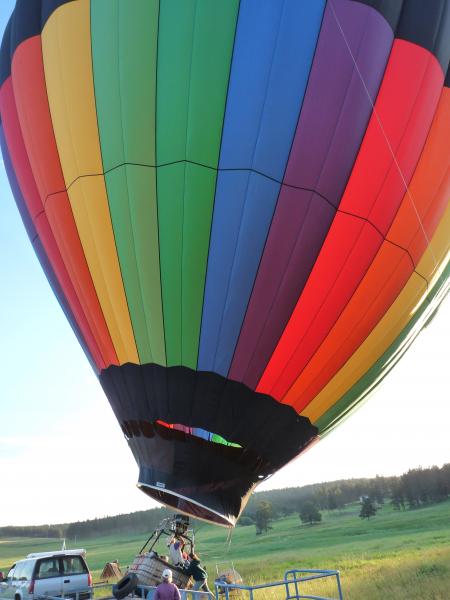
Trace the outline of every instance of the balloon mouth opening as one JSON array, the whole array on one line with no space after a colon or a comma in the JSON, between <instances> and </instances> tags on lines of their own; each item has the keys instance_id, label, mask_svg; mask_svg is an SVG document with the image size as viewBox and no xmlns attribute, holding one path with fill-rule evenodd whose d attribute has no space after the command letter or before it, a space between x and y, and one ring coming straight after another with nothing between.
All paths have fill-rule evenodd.
<instances>
[{"instance_id":1,"label":"balloon mouth opening","mask_svg":"<svg viewBox=\"0 0 450 600\"><path fill-rule=\"evenodd\" d=\"M237 519L229 515L225 515L211 509L202 504L173 491L144 483L138 482L137 487L148 496L157 501L179 512L203 521L228 528L234 527Z\"/></svg>"},{"instance_id":2,"label":"balloon mouth opening","mask_svg":"<svg viewBox=\"0 0 450 600\"><path fill-rule=\"evenodd\" d=\"M195 371L186 367L165 367L151 363L141 365L127 364L119 366L111 365L101 373L100 380L109 398L139 468L138 486L147 496L180 512L211 523L229 528L234 526L257 484L306 449L317 435L317 430L308 419L299 415L292 407L279 403L271 397L254 391L242 383L231 380L212 372Z\"/></svg>"}]
</instances>

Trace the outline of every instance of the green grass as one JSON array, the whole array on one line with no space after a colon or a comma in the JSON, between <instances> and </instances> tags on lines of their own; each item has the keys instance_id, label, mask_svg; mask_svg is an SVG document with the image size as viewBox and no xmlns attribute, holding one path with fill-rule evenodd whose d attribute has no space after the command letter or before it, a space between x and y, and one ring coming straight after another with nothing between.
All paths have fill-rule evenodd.
<instances>
[{"instance_id":1,"label":"green grass","mask_svg":"<svg viewBox=\"0 0 450 600\"><path fill-rule=\"evenodd\" d=\"M238 527L231 534L226 530L200 523L196 534L196 547L212 578L217 562L234 563L246 583L252 583L282 579L285 570L292 568L320 568L341 570L344 598L363 600L391 599L406 600L448 600L450 596L450 500L443 503L413 511L396 512L386 504L371 521L358 519L358 505L350 506L342 511L324 512L322 523L312 526L301 524L297 515L275 521L271 530L266 534L256 536L254 526ZM145 541L144 537L120 535L86 540L77 540L75 546L87 548L89 564L97 579L106 561L118 559L121 565L128 565ZM17 559L30 552L58 548L60 544L50 539L27 539L0 540L0 570L4 570ZM255 596L255 600L282 597L282 589L277 593ZM167 552L161 543L158 549L161 553Z\"/></svg>"}]
</instances>

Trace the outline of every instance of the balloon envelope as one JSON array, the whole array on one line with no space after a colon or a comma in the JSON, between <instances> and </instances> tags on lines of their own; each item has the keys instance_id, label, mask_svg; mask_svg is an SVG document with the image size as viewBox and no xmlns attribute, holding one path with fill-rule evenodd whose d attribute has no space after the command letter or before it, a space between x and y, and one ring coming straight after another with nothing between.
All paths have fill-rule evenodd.
<instances>
[{"instance_id":1,"label":"balloon envelope","mask_svg":"<svg viewBox=\"0 0 450 600\"><path fill-rule=\"evenodd\" d=\"M48 279L104 389L139 466L139 486L147 495L185 512L222 525L234 525L254 486L333 429L385 375L438 307L448 289L450 104L447 73L450 53L450 9L448 1L316 0L259 1L255 0L132 0L18 0L3 38L0 65L0 137L6 169L27 231Z\"/></svg>"}]
</instances>

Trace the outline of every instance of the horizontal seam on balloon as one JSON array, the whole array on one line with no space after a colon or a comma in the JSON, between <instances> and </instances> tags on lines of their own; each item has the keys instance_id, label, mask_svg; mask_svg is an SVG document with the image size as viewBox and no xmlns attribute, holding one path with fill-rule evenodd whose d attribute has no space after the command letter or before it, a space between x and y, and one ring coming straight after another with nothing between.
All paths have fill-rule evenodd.
<instances>
[{"instance_id":1,"label":"horizontal seam on balloon","mask_svg":"<svg viewBox=\"0 0 450 600\"><path fill-rule=\"evenodd\" d=\"M187 160L182 160L157 166L139 163L133 163L125 162L109 169L102 173L88 174L79 176L65 189L48 194L44 202L44 208L49 197L68 192L71 187L79 180L88 177L98 177L103 176L115 170L124 166L137 166L156 169L177 164L188 163L210 169L218 172L225 171L249 171L247 172L258 174L287 188L310 192L317 195L330 205L338 213L343 214L363 221L372 226L382 239L404 251L410 259L415 273L416 265L408 249L386 238L379 228L371 221L367 218L341 209L337 207L329 200L319 192L309 188L288 184L284 182L280 182L275 179L256 170L243 168L231 169L216 168ZM421 277L429 284L428 280L419 273L416 273ZM35 215L36 218L45 211L43 210Z\"/></svg>"},{"instance_id":2,"label":"horizontal seam on balloon","mask_svg":"<svg viewBox=\"0 0 450 600\"><path fill-rule=\"evenodd\" d=\"M331 201L318 191L313 189L286 183L254 169L242 167L238 168L217 168L190 160L181 160L159 165L150 165L141 163L127 162L122 163L100 173L93 173L80 175L75 179L64 189L48 194L44 201L44 207L49 197L63 193L67 193L74 184L79 180L90 177L99 177L104 176L119 168L126 166L135 166L156 169L179 164L188 163L215 171L220 172L247 172L256 174L276 183L283 187L304 191L311 192L320 197L338 212L344 212L333 204ZM359 215L348 212L347 214L366 221L371 224L369 220Z\"/></svg>"}]
</instances>

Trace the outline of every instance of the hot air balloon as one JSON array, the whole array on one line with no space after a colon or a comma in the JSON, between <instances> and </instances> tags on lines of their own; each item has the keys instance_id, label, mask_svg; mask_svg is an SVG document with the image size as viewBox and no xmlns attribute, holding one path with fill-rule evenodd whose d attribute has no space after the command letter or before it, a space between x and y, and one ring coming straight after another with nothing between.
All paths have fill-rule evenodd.
<instances>
[{"instance_id":1,"label":"hot air balloon","mask_svg":"<svg viewBox=\"0 0 450 600\"><path fill-rule=\"evenodd\" d=\"M225 526L234 525L254 487L333 429L384 377L436 310L448 290L450 115L448 64L450 53L450 6L446 0L284 0L18 0L2 40L0 88L1 138L4 160L18 208L45 273L106 394L140 469L138 486L151 497L188 514Z\"/></svg>"}]
</instances>

